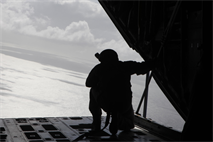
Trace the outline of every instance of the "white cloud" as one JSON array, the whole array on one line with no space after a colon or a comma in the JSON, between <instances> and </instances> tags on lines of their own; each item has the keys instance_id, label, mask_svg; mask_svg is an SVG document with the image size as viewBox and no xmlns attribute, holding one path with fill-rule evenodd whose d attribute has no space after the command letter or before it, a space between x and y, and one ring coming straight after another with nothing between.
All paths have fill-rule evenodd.
<instances>
[{"instance_id":1,"label":"white cloud","mask_svg":"<svg viewBox=\"0 0 213 142\"><path fill-rule=\"evenodd\" d=\"M123 60L133 60L140 61L142 60L139 54L137 55L133 49L129 48L129 47L125 41L126 40L120 39L119 40L115 41L117 40L113 40L100 44L99 43L98 49L101 51L105 49L111 49L115 50L118 54L120 59Z\"/></svg>"},{"instance_id":2,"label":"white cloud","mask_svg":"<svg viewBox=\"0 0 213 142\"><path fill-rule=\"evenodd\" d=\"M63 40L75 42L92 42L90 43L98 42L99 40L94 38L93 34L91 33L87 22L85 21L81 21L77 22L73 22L64 29L61 29L57 27L52 27L48 26L47 29L38 32L31 30L35 33L31 33L38 36L48 38L50 39Z\"/></svg>"},{"instance_id":3,"label":"white cloud","mask_svg":"<svg viewBox=\"0 0 213 142\"><path fill-rule=\"evenodd\" d=\"M64 29L60 29L59 27L54 27L48 26L45 30L37 31L35 27L31 25L26 26L20 29L19 31L22 33L26 34L33 35L50 39L61 40L75 42L80 42L93 43L101 41L101 39L96 39L90 31L88 24L86 21L81 21L77 22L73 22Z\"/></svg>"},{"instance_id":4,"label":"white cloud","mask_svg":"<svg viewBox=\"0 0 213 142\"><path fill-rule=\"evenodd\" d=\"M4 29L9 30L14 30L19 28L22 27L32 24L32 20L28 17L34 12L33 6L32 8L29 3L21 2L6 2L1 4L2 17L1 20L2 25L0 26Z\"/></svg>"},{"instance_id":5,"label":"white cloud","mask_svg":"<svg viewBox=\"0 0 213 142\"><path fill-rule=\"evenodd\" d=\"M26 35L31 35L33 41L33 36L49 39L55 42L62 41L64 47L65 41L69 41L65 44L70 44L81 46L81 51L87 47L93 47L92 51L93 50L101 50L111 48L117 51L119 55L125 57L130 56L135 54L135 51L128 47L126 43L122 38L110 21L105 17L107 16L98 2L94 2L87 0L73 0L69 1L65 0L53 0L45 1L49 3L44 3L44 1L39 0L32 2L28 0L24 0L16 2L7 1L3 3L0 3L0 7L2 11L2 15L0 28L4 29L4 33L8 31L14 31L22 36L26 38ZM41 44L47 42L51 42L48 40L42 40L39 43ZM38 8L41 6L43 11L44 12L40 12ZM34 38L35 42L40 38ZM62 27L60 24L65 20ZM67 15L63 18L61 17L65 15L63 14ZM67 14L71 12L71 15ZM69 16L69 19L65 19ZM44 48L48 48L45 45ZM42 7L43 5L47 7ZM24 44L26 44L27 40Z\"/></svg>"},{"instance_id":6,"label":"white cloud","mask_svg":"<svg viewBox=\"0 0 213 142\"><path fill-rule=\"evenodd\" d=\"M82 21L74 22L71 23L63 29L62 29L58 27L47 26L46 29L42 30L38 30L37 26L42 25L46 25L49 23L50 19L49 20L47 16L40 17L36 17L32 18L30 14L33 14L34 10L30 3L22 2L6 2L8 3L1 4L2 14L3 18L2 16L1 22L2 24L1 28L5 30L10 30L17 31L23 34L37 36L50 39L69 41L74 42L78 42L95 43L101 41L101 39L95 39L94 35L91 32L88 24L86 21ZM63 1L66 2L68 1Z\"/></svg>"},{"instance_id":7,"label":"white cloud","mask_svg":"<svg viewBox=\"0 0 213 142\"><path fill-rule=\"evenodd\" d=\"M62 5L67 4L71 4L77 1L78 0L49 0L49 2L54 2L54 3Z\"/></svg>"},{"instance_id":8,"label":"white cloud","mask_svg":"<svg viewBox=\"0 0 213 142\"><path fill-rule=\"evenodd\" d=\"M45 26L49 24L50 22L50 21L49 17L45 16L41 17L43 18L37 17L35 17L36 24L38 25Z\"/></svg>"},{"instance_id":9,"label":"white cloud","mask_svg":"<svg viewBox=\"0 0 213 142\"><path fill-rule=\"evenodd\" d=\"M57 4L64 5L66 4L67 5L73 6L78 9L78 11L74 11L78 13L79 13L85 17L94 17L98 15L105 16L104 11L100 4L89 0L50 0L48 1L53 2Z\"/></svg>"},{"instance_id":10,"label":"white cloud","mask_svg":"<svg viewBox=\"0 0 213 142\"><path fill-rule=\"evenodd\" d=\"M89 17L94 17L98 15L105 16L104 13L103 9L100 4L92 2L93 1L85 0L80 0L79 2L81 3L79 9L80 9L79 12L81 12L84 16Z\"/></svg>"}]
</instances>

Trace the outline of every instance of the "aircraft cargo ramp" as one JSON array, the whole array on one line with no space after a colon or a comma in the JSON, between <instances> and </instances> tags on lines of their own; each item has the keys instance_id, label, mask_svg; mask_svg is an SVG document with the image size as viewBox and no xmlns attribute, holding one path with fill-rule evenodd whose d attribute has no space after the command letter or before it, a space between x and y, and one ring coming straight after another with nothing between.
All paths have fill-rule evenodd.
<instances>
[{"instance_id":1,"label":"aircraft cargo ramp","mask_svg":"<svg viewBox=\"0 0 213 142\"><path fill-rule=\"evenodd\" d=\"M116 137L111 137L108 127L100 134L89 135L84 137L78 138L90 130L91 130L92 117L47 117L45 118L8 118L0 119L0 142L70 142L75 140L84 142L85 141L139 141L143 142L164 141L164 140L151 134L147 130L137 127L137 126L129 132L118 131ZM102 117L102 128L105 124L105 117Z\"/></svg>"}]
</instances>

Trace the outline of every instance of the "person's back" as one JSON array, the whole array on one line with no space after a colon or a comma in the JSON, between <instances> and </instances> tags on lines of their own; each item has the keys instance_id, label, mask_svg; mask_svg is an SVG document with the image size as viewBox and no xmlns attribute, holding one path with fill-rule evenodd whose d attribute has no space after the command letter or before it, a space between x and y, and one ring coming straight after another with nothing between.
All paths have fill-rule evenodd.
<instances>
[{"instance_id":1,"label":"person's back","mask_svg":"<svg viewBox=\"0 0 213 142\"><path fill-rule=\"evenodd\" d=\"M128 73L128 66L125 66L125 63L119 61L119 62L108 64L100 64L100 72L101 72L100 76L99 89L101 90L102 94L101 98L100 99L100 104L105 111L117 111L121 112L125 111L128 106L127 104L131 104L132 93L131 90L130 77L131 75L129 71Z\"/></svg>"}]
</instances>

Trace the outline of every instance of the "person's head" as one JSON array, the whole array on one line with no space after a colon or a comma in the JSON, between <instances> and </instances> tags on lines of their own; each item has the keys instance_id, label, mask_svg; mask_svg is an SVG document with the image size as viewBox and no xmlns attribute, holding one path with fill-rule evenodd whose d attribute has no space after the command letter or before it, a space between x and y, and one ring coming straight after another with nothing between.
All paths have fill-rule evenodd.
<instances>
[{"instance_id":1,"label":"person's head","mask_svg":"<svg viewBox=\"0 0 213 142\"><path fill-rule=\"evenodd\" d=\"M119 61L118 56L118 55L114 50L110 49L105 49L107 50L103 50L100 54L96 53L95 55L97 59L98 58L101 63L111 62L115 62Z\"/></svg>"}]
</instances>

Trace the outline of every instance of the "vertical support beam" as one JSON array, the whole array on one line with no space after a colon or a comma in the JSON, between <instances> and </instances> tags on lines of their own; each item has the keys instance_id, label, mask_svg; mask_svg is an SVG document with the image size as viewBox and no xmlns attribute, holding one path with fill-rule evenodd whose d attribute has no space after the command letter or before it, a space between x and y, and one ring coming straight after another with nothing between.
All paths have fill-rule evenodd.
<instances>
[{"instance_id":1,"label":"vertical support beam","mask_svg":"<svg viewBox=\"0 0 213 142\"><path fill-rule=\"evenodd\" d=\"M140 113L139 113L142 102L145 97L145 93L148 88L150 82L153 75L153 72L151 72L151 74L149 76L147 80L147 85L146 83L145 88L143 94L141 98L137 109L136 112L137 115L140 115Z\"/></svg>"},{"instance_id":2,"label":"vertical support beam","mask_svg":"<svg viewBox=\"0 0 213 142\"><path fill-rule=\"evenodd\" d=\"M146 118L147 111L148 97L148 93L149 79L149 71L146 75L146 84L147 88L145 92L144 104L143 117Z\"/></svg>"}]
</instances>

